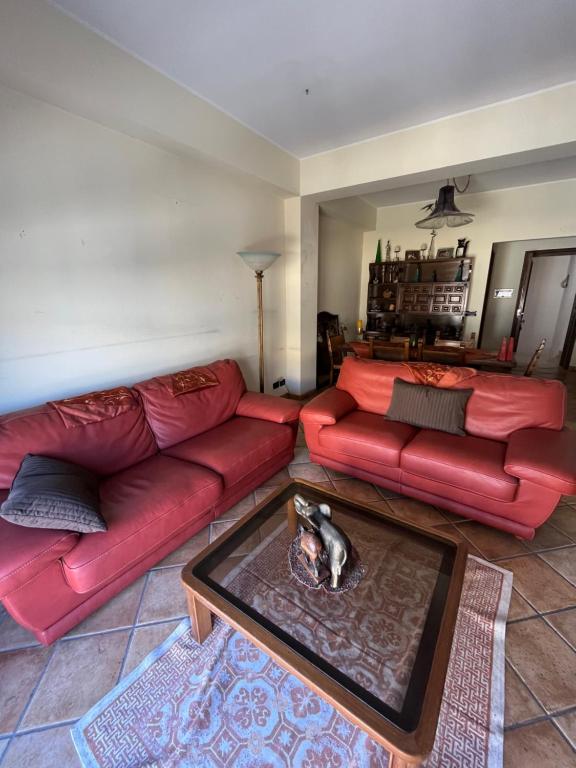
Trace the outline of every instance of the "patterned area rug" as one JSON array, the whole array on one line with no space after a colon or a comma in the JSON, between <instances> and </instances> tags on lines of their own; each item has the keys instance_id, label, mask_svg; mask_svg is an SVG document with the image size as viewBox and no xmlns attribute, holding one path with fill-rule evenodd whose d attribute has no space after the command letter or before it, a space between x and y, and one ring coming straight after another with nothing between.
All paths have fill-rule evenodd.
<instances>
[{"instance_id":1,"label":"patterned area rug","mask_svg":"<svg viewBox=\"0 0 576 768\"><path fill-rule=\"evenodd\" d=\"M171 636L76 724L71 732L81 761L86 768L224 768L385 768L388 764L387 752L237 632L218 619L208 640L200 647L190 636L188 620L184 620ZM502 763L504 684L504 635L512 582L511 573L469 556L434 750L425 762L426 768L500 768Z\"/></svg>"}]
</instances>

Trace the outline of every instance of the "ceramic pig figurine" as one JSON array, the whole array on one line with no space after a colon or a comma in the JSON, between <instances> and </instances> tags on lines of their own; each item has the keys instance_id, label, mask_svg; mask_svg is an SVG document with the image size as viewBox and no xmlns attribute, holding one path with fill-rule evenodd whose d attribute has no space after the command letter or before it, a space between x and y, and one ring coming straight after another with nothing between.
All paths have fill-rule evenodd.
<instances>
[{"instance_id":1,"label":"ceramic pig figurine","mask_svg":"<svg viewBox=\"0 0 576 768\"><path fill-rule=\"evenodd\" d=\"M325 550L327 563L331 576L331 586L334 590L339 587L343 568L348 558L351 547L350 541L340 528L331 522L331 508L326 504L317 504L309 502L297 493L294 497L294 503L297 514L301 516L319 536Z\"/></svg>"}]
</instances>

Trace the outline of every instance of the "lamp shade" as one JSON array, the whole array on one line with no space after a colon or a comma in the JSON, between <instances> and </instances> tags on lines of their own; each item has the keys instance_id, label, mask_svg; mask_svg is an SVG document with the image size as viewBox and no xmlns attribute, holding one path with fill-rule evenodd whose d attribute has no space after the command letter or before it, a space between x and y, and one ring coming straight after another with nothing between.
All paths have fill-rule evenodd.
<instances>
[{"instance_id":1,"label":"lamp shade","mask_svg":"<svg viewBox=\"0 0 576 768\"><path fill-rule=\"evenodd\" d=\"M263 251L259 252L251 251L240 251L238 254L247 266L256 272L262 272L272 265L276 259L281 255L276 252L271 252Z\"/></svg>"},{"instance_id":2,"label":"lamp shade","mask_svg":"<svg viewBox=\"0 0 576 768\"><path fill-rule=\"evenodd\" d=\"M450 185L446 185L440 188L438 196L433 209L429 216L416 222L415 226L419 228L432 229L438 229L446 225L449 227L459 227L471 223L474 218L474 214L462 212L457 208L454 202L454 186Z\"/></svg>"}]
</instances>

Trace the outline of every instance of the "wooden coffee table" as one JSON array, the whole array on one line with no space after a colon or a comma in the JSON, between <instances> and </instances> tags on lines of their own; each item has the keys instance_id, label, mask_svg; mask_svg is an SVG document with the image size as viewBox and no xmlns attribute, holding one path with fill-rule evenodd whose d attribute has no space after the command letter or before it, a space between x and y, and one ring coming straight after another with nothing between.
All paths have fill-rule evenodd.
<instances>
[{"instance_id":1,"label":"wooden coffee table","mask_svg":"<svg viewBox=\"0 0 576 768\"><path fill-rule=\"evenodd\" d=\"M218 615L392 753L391 768L419 765L433 747L466 564L467 547L440 531L402 521L304 481L292 481L279 488L184 567L182 574L194 636L201 644L212 629L212 614ZM327 502L333 510L333 519L349 536L367 573L352 591L332 594L304 586L290 573L288 550L297 528L292 498L297 493L316 502Z\"/></svg>"}]
</instances>

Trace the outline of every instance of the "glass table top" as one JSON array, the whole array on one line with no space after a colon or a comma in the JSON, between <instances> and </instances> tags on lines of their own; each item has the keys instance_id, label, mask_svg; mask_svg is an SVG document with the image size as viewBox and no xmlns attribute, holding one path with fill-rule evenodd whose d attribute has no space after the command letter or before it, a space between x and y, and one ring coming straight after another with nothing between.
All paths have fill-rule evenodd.
<instances>
[{"instance_id":1,"label":"glass table top","mask_svg":"<svg viewBox=\"0 0 576 768\"><path fill-rule=\"evenodd\" d=\"M346 499L329 497L320 490L294 482L279 494L274 495L257 513L195 566L193 574L261 624L392 722L405 730L411 730L418 722L423 694L429 675L451 576L457 545L414 530L377 512L371 512ZM331 592L306 586L293 575L288 556L295 527L289 523L290 502L296 492L309 500L330 503L333 521L349 536L365 572L359 584L347 592Z\"/></svg>"}]
</instances>

